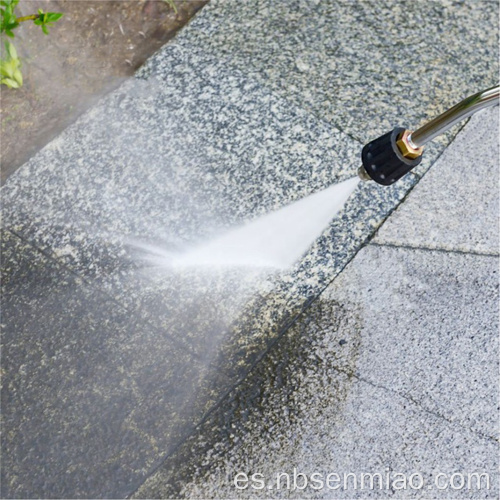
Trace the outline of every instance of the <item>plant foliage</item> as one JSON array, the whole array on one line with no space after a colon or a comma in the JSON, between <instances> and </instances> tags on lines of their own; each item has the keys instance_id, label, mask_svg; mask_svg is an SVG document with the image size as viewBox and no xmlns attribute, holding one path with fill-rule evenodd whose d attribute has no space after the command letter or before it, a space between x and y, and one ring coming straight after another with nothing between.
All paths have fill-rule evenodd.
<instances>
[{"instance_id":1,"label":"plant foliage","mask_svg":"<svg viewBox=\"0 0 500 500\"><path fill-rule=\"evenodd\" d=\"M53 23L59 20L63 15L62 13L46 12L39 8L37 14L27 16L17 17L14 10L20 0L0 0L0 34L14 39L14 30L19 26L21 22L30 21L41 28L42 32L47 35L49 32L47 27L52 27ZM6 52L4 57L0 58L0 84L3 84L10 88L19 88L23 82L22 75L20 69L21 64L14 46L10 41L6 41L5 46Z\"/></svg>"}]
</instances>

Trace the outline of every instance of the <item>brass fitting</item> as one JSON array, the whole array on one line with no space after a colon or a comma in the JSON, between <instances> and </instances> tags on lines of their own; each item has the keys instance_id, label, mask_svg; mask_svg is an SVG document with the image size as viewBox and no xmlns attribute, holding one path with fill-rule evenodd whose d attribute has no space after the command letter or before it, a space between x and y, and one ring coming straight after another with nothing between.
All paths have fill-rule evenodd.
<instances>
[{"instance_id":1,"label":"brass fitting","mask_svg":"<svg viewBox=\"0 0 500 500\"><path fill-rule=\"evenodd\" d=\"M414 159L420 157L423 153L423 146L416 148L409 140L410 134L411 136L411 131L405 130L397 139L396 143L402 155L407 158Z\"/></svg>"}]
</instances>

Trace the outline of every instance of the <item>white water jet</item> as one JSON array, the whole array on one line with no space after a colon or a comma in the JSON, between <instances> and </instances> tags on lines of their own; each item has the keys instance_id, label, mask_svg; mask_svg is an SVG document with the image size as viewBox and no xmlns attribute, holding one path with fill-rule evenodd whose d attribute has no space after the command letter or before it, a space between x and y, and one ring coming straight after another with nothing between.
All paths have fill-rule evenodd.
<instances>
[{"instance_id":1,"label":"white water jet","mask_svg":"<svg viewBox=\"0 0 500 500\"><path fill-rule=\"evenodd\" d=\"M359 179L355 177L308 196L278 210L258 218L217 237L210 241L182 254L174 255L163 251L157 247L141 245L150 255L149 261L159 265L174 268L206 266L213 267L244 267L286 269L299 260L328 225L331 220L341 209L358 184Z\"/></svg>"}]
</instances>

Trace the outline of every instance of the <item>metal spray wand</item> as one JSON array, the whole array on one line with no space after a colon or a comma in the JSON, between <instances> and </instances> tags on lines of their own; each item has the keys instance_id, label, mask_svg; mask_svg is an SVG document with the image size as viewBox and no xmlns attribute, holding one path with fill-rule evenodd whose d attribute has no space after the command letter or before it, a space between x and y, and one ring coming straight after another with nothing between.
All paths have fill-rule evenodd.
<instances>
[{"instance_id":1,"label":"metal spray wand","mask_svg":"<svg viewBox=\"0 0 500 500\"><path fill-rule=\"evenodd\" d=\"M362 151L362 165L358 170L359 177L363 180L372 180L383 185L391 185L415 167L421 162L425 144L448 130L457 123L469 117L476 112L484 108L497 104L500 94L500 86L496 86L470 96L413 132L399 127L365 145Z\"/></svg>"}]
</instances>

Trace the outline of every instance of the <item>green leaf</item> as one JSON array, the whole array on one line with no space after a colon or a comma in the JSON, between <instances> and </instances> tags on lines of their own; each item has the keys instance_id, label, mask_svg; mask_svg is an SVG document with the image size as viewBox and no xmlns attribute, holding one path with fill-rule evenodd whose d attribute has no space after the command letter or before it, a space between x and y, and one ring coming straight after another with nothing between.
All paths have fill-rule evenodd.
<instances>
[{"instance_id":1,"label":"green leaf","mask_svg":"<svg viewBox=\"0 0 500 500\"><path fill-rule=\"evenodd\" d=\"M52 22L54 22L60 19L63 15L63 13L47 13L47 21Z\"/></svg>"},{"instance_id":2,"label":"green leaf","mask_svg":"<svg viewBox=\"0 0 500 500\"><path fill-rule=\"evenodd\" d=\"M7 53L9 54L10 58L16 60L18 59L18 55L16 50L13 44L9 42L6 42L5 46L6 46Z\"/></svg>"},{"instance_id":3,"label":"green leaf","mask_svg":"<svg viewBox=\"0 0 500 500\"><path fill-rule=\"evenodd\" d=\"M6 77L13 77L14 71L12 67L9 62L10 61L0 60L0 75Z\"/></svg>"},{"instance_id":4,"label":"green leaf","mask_svg":"<svg viewBox=\"0 0 500 500\"><path fill-rule=\"evenodd\" d=\"M11 30L17 28L19 25L20 24L16 21L8 23L5 26L6 29Z\"/></svg>"},{"instance_id":5,"label":"green leaf","mask_svg":"<svg viewBox=\"0 0 500 500\"><path fill-rule=\"evenodd\" d=\"M12 65L10 61L4 61L2 60L0 64L0 73L1 75L6 77L13 78L16 68Z\"/></svg>"},{"instance_id":6,"label":"green leaf","mask_svg":"<svg viewBox=\"0 0 500 500\"><path fill-rule=\"evenodd\" d=\"M14 80L9 78L3 78L1 79L0 80L0 84L5 84L7 87L12 88L19 88L20 86L20 84Z\"/></svg>"},{"instance_id":7,"label":"green leaf","mask_svg":"<svg viewBox=\"0 0 500 500\"><path fill-rule=\"evenodd\" d=\"M6 41L5 45L8 58L0 60L0 74L4 77L16 80L22 86L22 76L19 69L20 65L20 61L17 56L17 52L15 48L12 43Z\"/></svg>"},{"instance_id":8,"label":"green leaf","mask_svg":"<svg viewBox=\"0 0 500 500\"><path fill-rule=\"evenodd\" d=\"M178 13L178 11L175 2L174 4L174 0L163 0L169 7L173 9L176 14Z\"/></svg>"},{"instance_id":9,"label":"green leaf","mask_svg":"<svg viewBox=\"0 0 500 500\"><path fill-rule=\"evenodd\" d=\"M41 26L41 28L44 34L48 35L49 33L47 28L45 24Z\"/></svg>"},{"instance_id":10,"label":"green leaf","mask_svg":"<svg viewBox=\"0 0 500 500\"><path fill-rule=\"evenodd\" d=\"M4 11L3 14L3 23L9 25L7 24L12 24L16 22L16 20L15 16L11 13L7 11Z\"/></svg>"},{"instance_id":11,"label":"green leaf","mask_svg":"<svg viewBox=\"0 0 500 500\"><path fill-rule=\"evenodd\" d=\"M19 24L15 16L7 10L0 10L2 17L2 21L0 25L0 32L6 32L9 36L13 36L12 30L16 28Z\"/></svg>"},{"instance_id":12,"label":"green leaf","mask_svg":"<svg viewBox=\"0 0 500 500\"><path fill-rule=\"evenodd\" d=\"M21 71L19 69L15 69L17 70L14 73L13 78L19 85L19 87L23 85L23 79Z\"/></svg>"}]
</instances>

